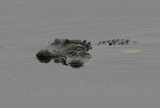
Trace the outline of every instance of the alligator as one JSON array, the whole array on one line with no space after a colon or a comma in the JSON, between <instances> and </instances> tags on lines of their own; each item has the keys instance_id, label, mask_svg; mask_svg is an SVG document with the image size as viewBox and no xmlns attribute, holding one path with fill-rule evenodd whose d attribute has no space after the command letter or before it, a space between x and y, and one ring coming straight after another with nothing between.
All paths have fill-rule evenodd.
<instances>
[{"instance_id":1,"label":"alligator","mask_svg":"<svg viewBox=\"0 0 160 108\"><path fill-rule=\"evenodd\" d=\"M91 43L86 41L85 39L84 41L78 40L60 39L55 39L53 43L51 43L46 47L38 52L37 55L36 55L39 60L39 61L47 63L51 61L51 59L54 59L54 62L57 63L61 63L65 65L69 65L73 67L80 67L91 58L91 54L88 53L88 51L92 49L91 44Z\"/></svg>"},{"instance_id":2,"label":"alligator","mask_svg":"<svg viewBox=\"0 0 160 108\"><path fill-rule=\"evenodd\" d=\"M87 42L86 40L80 41L82 40L78 40L60 39L55 39L54 42L50 43L49 44L49 45L44 48L37 53L36 56L39 61L43 63L49 63L53 58L55 63L62 63L64 65L69 65L74 68L79 68L83 66L91 57L92 59L91 53L90 55L89 50L93 49L92 48L92 46L91 42ZM115 45L127 45L129 44L129 40L121 39L112 39L114 40L109 40L101 41L98 43L94 45L98 45L107 44L110 46Z\"/></svg>"}]
</instances>

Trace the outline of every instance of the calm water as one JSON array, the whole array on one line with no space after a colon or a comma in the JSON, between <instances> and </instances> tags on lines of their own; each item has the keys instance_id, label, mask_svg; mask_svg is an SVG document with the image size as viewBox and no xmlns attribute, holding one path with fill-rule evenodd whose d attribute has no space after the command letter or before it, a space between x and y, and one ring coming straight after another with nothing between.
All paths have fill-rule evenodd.
<instances>
[{"instance_id":1,"label":"calm water","mask_svg":"<svg viewBox=\"0 0 160 108\"><path fill-rule=\"evenodd\" d=\"M159 12L160 8L160 1L156 0L1 0L0 3L0 107L3 108L80 108L159 108L160 104L160 66L160 46L160 16ZM119 38L126 38L137 42L136 44L122 47L116 46L96 46L89 52L92 54L93 58L80 69L74 69L69 66L65 66L60 64L56 64L52 61L47 64L40 63L35 57L36 53L42 48L48 44L48 41L52 41L56 38L64 38L85 40L85 39L94 43L104 40Z\"/></svg>"}]
</instances>

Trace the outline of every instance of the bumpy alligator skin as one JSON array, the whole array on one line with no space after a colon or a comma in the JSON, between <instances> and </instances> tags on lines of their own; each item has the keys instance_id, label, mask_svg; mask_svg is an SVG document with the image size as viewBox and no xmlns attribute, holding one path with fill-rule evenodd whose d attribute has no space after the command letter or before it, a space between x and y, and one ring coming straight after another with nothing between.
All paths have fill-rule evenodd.
<instances>
[{"instance_id":1,"label":"bumpy alligator skin","mask_svg":"<svg viewBox=\"0 0 160 108\"><path fill-rule=\"evenodd\" d=\"M54 59L54 62L57 63L61 63L65 65L69 65L73 67L80 67L91 58L91 55L87 52L92 49L91 44L92 43L85 41L87 40L82 41L80 40L76 40L60 39L55 39L53 43L51 43L46 47L38 52L36 56L38 57L36 58L40 60L39 61L47 63L51 61L51 59Z\"/></svg>"},{"instance_id":2,"label":"bumpy alligator skin","mask_svg":"<svg viewBox=\"0 0 160 108\"><path fill-rule=\"evenodd\" d=\"M109 46L116 45L128 45L129 44L129 40L123 39L112 39L114 40L109 40L101 41L98 43L97 44L97 45L106 44L111 45Z\"/></svg>"}]
</instances>

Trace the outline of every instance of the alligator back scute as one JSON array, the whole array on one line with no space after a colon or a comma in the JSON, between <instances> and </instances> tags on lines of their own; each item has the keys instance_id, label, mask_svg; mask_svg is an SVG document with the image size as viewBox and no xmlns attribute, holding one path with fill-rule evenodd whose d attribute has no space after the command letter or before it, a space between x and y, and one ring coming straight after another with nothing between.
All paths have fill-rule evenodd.
<instances>
[{"instance_id":1,"label":"alligator back scute","mask_svg":"<svg viewBox=\"0 0 160 108\"><path fill-rule=\"evenodd\" d=\"M113 40L109 40L101 41L95 45L110 45L108 46L117 45L128 45L130 41L127 39L111 39Z\"/></svg>"}]
</instances>

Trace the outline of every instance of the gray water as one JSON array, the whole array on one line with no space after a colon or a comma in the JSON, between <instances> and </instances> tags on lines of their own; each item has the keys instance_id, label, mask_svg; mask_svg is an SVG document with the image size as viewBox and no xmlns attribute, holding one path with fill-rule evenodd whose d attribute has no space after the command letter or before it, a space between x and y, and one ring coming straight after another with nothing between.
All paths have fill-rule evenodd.
<instances>
[{"instance_id":1,"label":"gray water","mask_svg":"<svg viewBox=\"0 0 160 108\"><path fill-rule=\"evenodd\" d=\"M1 0L0 3L0 107L3 108L159 108L160 104L160 55L160 11L159 0ZM48 44L48 41L52 41L56 38L64 38L84 40L85 39L94 43L104 40L120 38L130 39L131 40L136 41L136 44L125 46L94 46L93 50L90 51L93 57L82 67L78 69L74 69L69 66L65 66L61 64L57 64L52 61L47 64L39 62L35 57L36 53L42 48Z\"/></svg>"}]
</instances>

